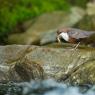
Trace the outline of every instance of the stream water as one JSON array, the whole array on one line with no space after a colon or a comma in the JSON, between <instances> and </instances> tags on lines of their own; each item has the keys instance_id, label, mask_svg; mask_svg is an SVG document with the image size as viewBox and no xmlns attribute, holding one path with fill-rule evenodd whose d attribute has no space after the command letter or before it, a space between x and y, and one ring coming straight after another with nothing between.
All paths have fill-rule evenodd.
<instances>
[{"instance_id":1,"label":"stream water","mask_svg":"<svg viewBox=\"0 0 95 95\"><path fill-rule=\"evenodd\" d=\"M87 87L87 85L79 87L77 86L70 86L69 84L59 83L55 81L50 79L51 80L37 81L26 82L16 83L12 83L12 82L5 84L0 84L0 95L95 95L95 86L89 85Z\"/></svg>"}]
</instances>

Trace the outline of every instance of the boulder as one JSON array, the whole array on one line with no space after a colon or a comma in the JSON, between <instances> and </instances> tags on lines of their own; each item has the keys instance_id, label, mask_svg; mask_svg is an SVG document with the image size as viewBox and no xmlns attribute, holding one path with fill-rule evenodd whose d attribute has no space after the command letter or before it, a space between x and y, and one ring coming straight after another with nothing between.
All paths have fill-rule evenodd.
<instances>
[{"instance_id":1,"label":"boulder","mask_svg":"<svg viewBox=\"0 0 95 95\"><path fill-rule=\"evenodd\" d=\"M18 22L14 28L13 29L11 33L11 34L14 33L12 34L16 33L20 33L24 32L29 28L31 27L34 22L34 20L26 20L28 21Z\"/></svg>"},{"instance_id":2,"label":"boulder","mask_svg":"<svg viewBox=\"0 0 95 95\"><path fill-rule=\"evenodd\" d=\"M95 24L94 19L95 21L95 16L93 16L86 14L88 15L83 16L85 17L79 21L75 26L77 28L85 30L94 31L95 31Z\"/></svg>"},{"instance_id":3,"label":"boulder","mask_svg":"<svg viewBox=\"0 0 95 95\"><path fill-rule=\"evenodd\" d=\"M69 45L66 49L65 44L60 45L58 44L54 45L56 46L52 45L51 47L47 46L43 47L30 45L16 45L0 46L0 81L28 81L32 79L34 80L43 79L53 78L58 81L63 81L67 83L80 84L82 84L95 83L95 65L94 67L95 61L95 49L93 48L89 48L80 46L79 49L74 50L70 45Z\"/></svg>"},{"instance_id":4,"label":"boulder","mask_svg":"<svg viewBox=\"0 0 95 95\"><path fill-rule=\"evenodd\" d=\"M1 57L0 62L0 74L1 78L0 76L0 81L4 82L9 81L30 81L32 79L36 79L34 80L38 79L42 79L43 77L43 72L44 72L42 67L38 64L34 62L31 61L30 63L26 58L23 57L27 55L25 54L29 52L28 51L30 47L31 46L23 46L22 48L22 45L17 45L19 46L13 45L11 46L0 46L0 59ZM11 63L13 64L10 64Z\"/></svg>"},{"instance_id":5,"label":"boulder","mask_svg":"<svg viewBox=\"0 0 95 95\"><path fill-rule=\"evenodd\" d=\"M95 2L89 2L88 4L87 2L86 14L75 26L75 27L86 30L95 30Z\"/></svg>"},{"instance_id":6,"label":"boulder","mask_svg":"<svg viewBox=\"0 0 95 95\"><path fill-rule=\"evenodd\" d=\"M14 81L29 81L33 79L34 80L44 79L44 71L42 67L38 64L36 62L30 61L26 59L21 60L17 61L14 65L10 66L8 73L9 79L9 80Z\"/></svg>"},{"instance_id":7,"label":"boulder","mask_svg":"<svg viewBox=\"0 0 95 95\"><path fill-rule=\"evenodd\" d=\"M95 1L93 2L91 2L87 3L87 10L86 10L88 15L95 15L95 9L94 11L95 7Z\"/></svg>"}]
</instances>

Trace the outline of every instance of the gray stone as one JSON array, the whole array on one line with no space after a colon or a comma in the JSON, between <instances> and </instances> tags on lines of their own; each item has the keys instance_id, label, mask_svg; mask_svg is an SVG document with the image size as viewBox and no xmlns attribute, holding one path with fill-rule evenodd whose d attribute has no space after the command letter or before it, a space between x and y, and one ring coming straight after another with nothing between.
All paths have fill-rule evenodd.
<instances>
[{"instance_id":1,"label":"gray stone","mask_svg":"<svg viewBox=\"0 0 95 95\"><path fill-rule=\"evenodd\" d=\"M86 14L75 26L75 27L86 30L92 30L90 31L95 30L95 2L89 2L88 4L87 2Z\"/></svg>"},{"instance_id":2,"label":"gray stone","mask_svg":"<svg viewBox=\"0 0 95 95\"><path fill-rule=\"evenodd\" d=\"M60 48L58 43L54 46L53 44L52 47L47 46L43 47L34 46L30 45L16 45L0 46L0 60L4 60L0 62L0 81L29 81L30 79L34 79L33 80L53 78L57 80L71 83L76 84L78 83L79 84L95 83L95 65L94 67L95 61L95 49L93 48L89 48L80 46L79 49L74 50L69 44L68 48L65 47L65 44L60 45ZM10 57L11 56L13 57Z\"/></svg>"}]
</instances>

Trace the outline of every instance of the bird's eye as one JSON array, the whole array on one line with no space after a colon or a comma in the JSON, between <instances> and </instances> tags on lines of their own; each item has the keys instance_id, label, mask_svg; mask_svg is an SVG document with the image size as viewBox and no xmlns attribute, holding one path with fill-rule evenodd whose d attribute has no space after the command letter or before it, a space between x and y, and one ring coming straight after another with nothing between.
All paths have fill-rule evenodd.
<instances>
[{"instance_id":1,"label":"bird's eye","mask_svg":"<svg viewBox=\"0 0 95 95\"><path fill-rule=\"evenodd\" d=\"M58 31L58 34L61 34L62 32L63 31Z\"/></svg>"}]
</instances>

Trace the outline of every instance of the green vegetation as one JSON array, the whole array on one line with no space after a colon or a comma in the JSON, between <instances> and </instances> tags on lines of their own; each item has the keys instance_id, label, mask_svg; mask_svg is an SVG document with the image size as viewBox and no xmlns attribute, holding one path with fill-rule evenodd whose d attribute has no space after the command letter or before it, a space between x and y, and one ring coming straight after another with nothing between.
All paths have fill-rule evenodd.
<instances>
[{"instance_id":1,"label":"green vegetation","mask_svg":"<svg viewBox=\"0 0 95 95\"><path fill-rule=\"evenodd\" d=\"M13 29L17 24L18 23L20 23L28 19L33 18L45 12L51 12L57 10L62 10L66 11L69 10L69 4L64 1L66 0L37 0L39 1L33 0L0 0L0 39L1 39L7 36L4 35L6 35L12 31Z\"/></svg>"},{"instance_id":2,"label":"green vegetation","mask_svg":"<svg viewBox=\"0 0 95 95\"><path fill-rule=\"evenodd\" d=\"M10 33L11 33L16 25L20 23L23 23L25 20L32 19L37 16L41 15L42 13L55 11L58 10L68 11L70 8L70 6L75 5L83 7L85 7L86 3L90 0L81 0L83 1L79 0L0 0L0 42L2 42L1 40L5 39L3 38L5 37Z\"/></svg>"}]
</instances>

